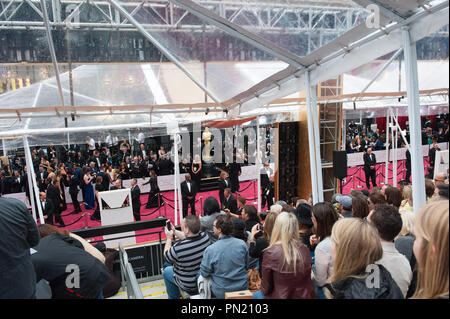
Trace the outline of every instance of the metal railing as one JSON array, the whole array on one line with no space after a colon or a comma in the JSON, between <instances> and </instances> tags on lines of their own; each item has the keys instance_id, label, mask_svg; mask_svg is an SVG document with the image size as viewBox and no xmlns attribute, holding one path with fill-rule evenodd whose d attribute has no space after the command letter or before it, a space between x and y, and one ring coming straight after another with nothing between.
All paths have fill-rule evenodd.
<instances>
[{"instance_id":1,"label":"metal railing","mask_svg":"<svg viewBox=\"0 0 450 319\"><path fill-rule=\"evenodd\" d=\"M120 266L121 270L121 278L122 290L126 287L127 295L128 299L144 299L143 295L141 291L138 283L133 269L131 265L128 261L128 256L122 244L120 242L119 245Z\"/></svg>"}]
</instances>

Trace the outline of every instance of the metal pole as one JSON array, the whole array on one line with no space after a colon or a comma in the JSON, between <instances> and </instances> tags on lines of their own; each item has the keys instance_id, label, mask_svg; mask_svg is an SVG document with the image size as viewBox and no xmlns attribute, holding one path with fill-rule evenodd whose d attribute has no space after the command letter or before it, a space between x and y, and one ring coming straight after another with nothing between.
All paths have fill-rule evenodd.
<instances>
[{"instance_id":1,"label":"metal pole","mask_svg":"<svg viewBox=\"0 0 450 319\"><path fill-rule=\"evenodd\" d=\"M256 163L258 174L257 182L258 196L258 212L261 212L261 190L260 192L261 186L261 178L260 176L261 168L260 139L260 132L259 117L258 115L256 119L257 127L257 152Z\"/></svg>"},{"instance_id":2,"label":"metal pole","mask_svg":"<svg viewBox=\"0 0 450 319\"><path fill-rule=\"evenodd\" d=\"M175 150L175 159L174 157L175 165L176 185L177 187L179 202L178 201L179 207L179 214L180 224L183 217L183 207L181 190L180 183L179 161L178 146L181 138L179 134L175 134L175 144L174 142Z\"/></svg>"},{"instance_id":3,"label":"metal pole","mask_svg":"<svg viewBox=\"0 0 450 319\"><path fill-rule=\"evenodd\" d=\"M64 119L66 128L68 125L66 111L60 78L60 74L58 65L56 57L55 50L52 38L47 11L46 5L45 4L45 0L40 0L44 23L46 30L47 37L49 48L50 54L52 61L55 73L55 77L57 82L58 90L61 101L61 105L63 106Z\"/></svg>"},{"instance_id":4,"label":"metal pole","mask_svg":"<svg viewBox=\"0 0 450 319\"><path fill-rule=\"evenodd\" d=\"M388 176L389 170L388 172L389 156L389 133L390 113L390 109L389 107L386 111L386 130L385 134L386 138L385 145L386 148L385 153L385 184L388 184Z\"/></svg>"},{"instance_id":5,"label":"metal pole","mask_svg":"<svg viewBox=\"0 0 450 319\"><path fill-rule=\"evenodd\" d=\"M3 156L7 156L7 152L6 141L5 139L2 139L3 155Z\"/></svg>"},{"instance_id":6,"label":"metal pole","mask_svg":"<svg viewBox=\"0 0 450 319\"><path fill-rule=\"evenodd\" d=\"M397 126L394 126L393 127L392 133L393 151L393 186L396 187L397 187L397 139L398 135L397 134L398 130ZM394 125L394 120L395 116L392 112L392 124Z\"/></svg>"},{"instance_id":7,"label":"metal pole","mask_svg":"<svg viewBox=\"0 0 450 319\"><path fill-rule=\"evenodd\" d=\"M311 105L313 124L314 135L315 155L316 168L317 180L317 191L318 195L317 202L324 202L323 189L322 164L321 157L320 145L319 124L319 120L317 100L316 96L317 94L317 86L315 85L306 89L310 91Z\"/></svg>"},{"instance_id":8,"label":"metal pole","mask_svg":"<svg viewBox=\"0 0 450 319\"><path fill-rule=\"evenodd\" d=\"M315 143L313 117L311 104L310 77L309 71L306 74L306 100L307 112L308 134L309 146L310 168L311 180L312 188L313 204L316 204L318 202L317 179L317 172L315 152Z\"/></svg>"},{"instance_id":9,"label":"metal pole","mask_svg":"<svg viewBox=\"0 0 450 319\"><path fill-rule=\"evenodd\" d=\"M353 102L356 102L367 90L375 81L387 68L401 53L403 49L401 48L398 50L397 50L394 54L385 64L376 74L371 80L363 89L360 93L359 96L354 99Z\"/></svg>"},{"instance_id":10,"label":"metal pole","mask_svg":"<svg viewBox=\"0 0 450 319\"><path fill-rule=\"evenodd\" d=\"M178 210L177 191L177 183L178 185L177 176L177 172L176 165L174 165L175 172L174 177L174 221L176 226L178 226ZM174 143L174 147L175 149L177 144L176 139L176 134L173 135ZM177 153L176 151L174 156L177 157ZM173 161L177 162L177 160L175 160Z\"/></svg>"},{"instance_id":11,"label":"metal pole","mask_svg":"<svg viewBox=\"0 0 450 319\"><path fill-rule=\"evenodd\" d=\"M35 198L39 198L39 190L36 182L34 168L32 164L32 159L28 141L28 136L24 134L23 138L23 142L26 159L27 163L29 177L30 175L33 186L34 191L37 197ZM44 225L45 221L43 217L42 207L39 205L37 205L37 209L39 216L40 223ZM30 195L31 197L31 192Z\"/></svg>"},{"instance_id":12,"label":"metal pole","mask_svg":"<svg viewBox=\"0 0 450 319\"><path fill-rule=\"evenodd\" d=\"M38 213L36 209L36 205L35 205L37 201L35 201L35 196L33 188L33 185L32 176L30 172L29 167L33 165L32 161L31 163L30 163L27 156L25 157L27 168L27 176L29 192L30 196L29 198L30 204L32 208L32 214L35 221L36 223L37 219Z\"/></svg>"},{"instance_id":13,"label":"metal pole","mask_svg":"<svg viewBox=\"0 0 450 319\"><path fill-rule=\"evenodd\" d=\"M404 51L408 106L408 117L410 129L411 159L411 169L414 204L414 212L417 212L426 202L425 187L424 170L421 137L420 103L418 88L417 54L416 49L416 44L411 42L409 27L402 27L402 34Z\"/></svg>"}]
</instances>

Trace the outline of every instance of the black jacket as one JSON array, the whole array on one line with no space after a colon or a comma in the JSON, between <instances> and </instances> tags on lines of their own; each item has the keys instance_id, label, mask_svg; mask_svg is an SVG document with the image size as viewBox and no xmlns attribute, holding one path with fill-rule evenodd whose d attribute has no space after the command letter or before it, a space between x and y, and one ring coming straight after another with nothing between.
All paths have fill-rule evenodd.
<instances>
[{"instance_id":1,"label":"black jacket","mask_svg":"<svg viewBox=\"0 0 450 319\"><path fill-rule=\"evenodd\" d=\"M16 199L0 197L0 291L0 299L13 298L30 298L34 297L36 288L36 278L30 256L30 248L36 246L39 242L40 236L36 224L24 203Z\"/></svg>"},{"instance_id":2,"label":"black jacket","mask_svg":"<svg viewBox=\"0 0 450 319\"><path fill-rule=\"evenodd\" d=\"M71 237L55 233L41 239L39 243L35 248L36 252L31 257L35 270L37 282L43 279L49 281L52 291L52 298L57 299L78 299L82 298L91 299L98 298L100 292L110 276L106 266L97 259L84 250L83 245L77 240ZM66 282L72 282L69 276L75 272L73 270L67 271L67 265L77 265L79 268L80 284L79 288L66 286Z\"/></svg>"},{"instance_id":3,"label":"black jacket","mask_svg":"<svg viewBox=\"0 0 450 319\"><path fill-rule=\"evenodd\" d=\"M227 201L227 199L225 197L222 203L223 210L224 209L229 209L231 213L236 214L238 210L237 201L234 195L231 194Z\"/></svg>"},{"instance_id":4,"label":"black jacket","mask_svg":"<svg viewBox=\"0 0 450 319\"><path fill-rule=\"evenodd\" d=\"M225 188L231 188L231 182L229 178L226 179L224 180L220 179L218 181L219 193L219 197L221 204L223 203L224 199L224 192ZM225 183L225 180L227 181Z\"/></svg>"},{"instance_id":5,"label":"black jacket","mask_svg":"<svg viewBox=\"0 0 450 319\"><path fill-rule=\"evenodd\" d=\"M138 185L135 185L135 187L131 189L131 198L133 209L133 211L139 211L141 205L140 196L141 194L140 189Z\"/></svg>"},{"instance_id":6,"label":"black jacket","mask_svg":"<svg viewBox=\"0 0 450 319\"><path fill-rule=\"evenodd\" d=\"M370 166L376 166L376 157L374 153L373 152L369 155L366 151L363 156L364 162L364 170L370 170Z\"/></svg>"},{"instance_id":7,"label":"black jacket","mask_svg":"<svg viewBox=\"0 0 450 319\"><path fill-rule=\"evenodd\" d=\"M379 287L369 288L366 282L366 278L357 278L349 277L340 281L324 285L330 292L334 299L404 299L401 291L393 279L388 270L381 265L376 264L379 268L380 279L379 280ZM370 284L374 282L369 280Z\"/></svg>"},{"instance_id":8,"label":"black jacket","mask_svg":"<svg viewBox=\"0 0 450 319\"><path fill-rule=\"evenodd\" d=\"M198 190L197 189L195 182L191 181L190 182L191 186L191 190L190 193L187 185L187 181L183 181L181 184L180 188L181 188L182 199L187 201L188 200L187 197L190 196L194 197L194 200Z\"/></svg>"}]
</instances>

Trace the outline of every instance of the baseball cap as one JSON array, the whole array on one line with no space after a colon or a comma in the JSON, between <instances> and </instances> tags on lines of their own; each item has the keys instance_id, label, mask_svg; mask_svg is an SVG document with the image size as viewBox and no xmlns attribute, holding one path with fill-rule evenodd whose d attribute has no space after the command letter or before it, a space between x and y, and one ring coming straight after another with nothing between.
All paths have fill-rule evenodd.
<instances>
[{"instance_id":1,"label":"baseball cap","mask_svg":"<svg viewBox=\"0 0 450 319\"><path fill-rule=\"evenodd\" d=\"M352 198L350 196L346 195L337 195L335 198L336 202L337 202L343 205L344 209L351 209L352 205Z\"/></svg>"}]
</instances>

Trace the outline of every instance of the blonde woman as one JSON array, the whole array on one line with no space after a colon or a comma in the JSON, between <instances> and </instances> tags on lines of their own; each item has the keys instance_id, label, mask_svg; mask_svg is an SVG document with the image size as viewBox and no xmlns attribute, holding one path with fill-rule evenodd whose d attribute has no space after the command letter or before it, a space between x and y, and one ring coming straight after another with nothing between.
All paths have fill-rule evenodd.
<instances>
[{"instance_id":1,"label":"blonde woman","mask_svg":"<svg viewBox=\"0 0 450 319\"><path fill-rule=\"evenodd\" d=\"M440 201L442 202L433 202L422 207L417 214L414 232L416 238L413 249L418 265L418 273L417 288L412 298L431 299L449 299L449 209L448 202Z\"/></svg>"},{"instance_id":2,"label":"blonde woman","mask_svg":"<svg viewBox=\"0 0 450 319\"><path fill-rule=\"evenodd\" d=\"M261 291L256 293L256 298L261 297L261 293L267 299L306 299L317 298L314 289L314 285L311 279L311 273L312 259L308 248L300 241L298 229L298 222L296 216L291 213L284 212L279 214L276 218L270 239L269 247L264 251L264 255L262 267L262 276Z\"/></svg>"},{"instance_id":3,"label":"blonde woman","mask_svg":"<svg viewBox=\"0 0 450 319\"><path fill-rule=\"evenodd\" d=\"M413 206L412 191L412 187L409 185L405 185L402 190L403 200L399 209L399 211L401 214L406 211L413 211Z\"/></svg>"},{"instance_id":4,"label":"blonde woman","mask_svg":"<svg viewBox=\"0 0 450 319\"><path fill-rule=\"evenodd\" d=\"M358 218L344 218L337 221L333 227L331 237L332 241L331 254L333 261L333 273L329 281L332 284L325 284L325 294L328 298L341 299L403 299L403 295L400 289L392 278L389 272L381 265L375 265L375 262L382 258L383 252L380 240L376 229L365 220ZM376 279L380 285L373 284Z\"/></svg>"}]
</instances>

